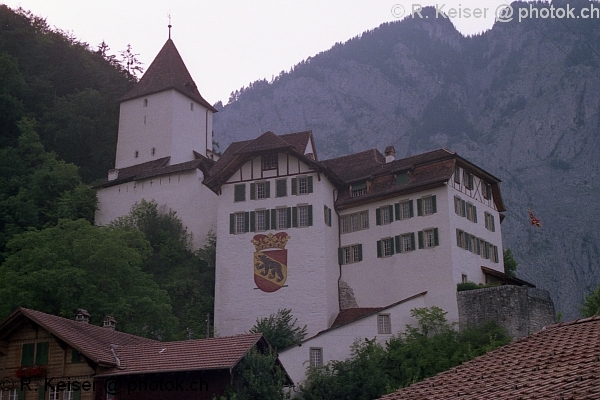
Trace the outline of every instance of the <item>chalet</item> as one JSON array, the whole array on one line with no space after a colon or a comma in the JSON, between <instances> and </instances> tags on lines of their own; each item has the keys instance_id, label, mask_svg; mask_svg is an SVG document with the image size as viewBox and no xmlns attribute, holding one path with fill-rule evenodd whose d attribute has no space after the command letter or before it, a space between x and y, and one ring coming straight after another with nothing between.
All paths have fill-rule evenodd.
<instances>
[{"instance_id":1,"label":"chalet","mask_svg":"<svg viewBox=\"0 0 600 400\"><path fill-rule=\"evenodd\" d=\"M115 329L116 320L110 317L105 318L103 327L89 324L89 314L84 310L79 310L75 321L20 307L0 324L0 399L18 400L34 400L125 399L211 399L222 395L228 385L236 383L237 377L234 369L252 348L264 351L269 347L262 335L252 334L226 337L170 342L162 342L120 332Z\"/></svg>"}]
</instances>

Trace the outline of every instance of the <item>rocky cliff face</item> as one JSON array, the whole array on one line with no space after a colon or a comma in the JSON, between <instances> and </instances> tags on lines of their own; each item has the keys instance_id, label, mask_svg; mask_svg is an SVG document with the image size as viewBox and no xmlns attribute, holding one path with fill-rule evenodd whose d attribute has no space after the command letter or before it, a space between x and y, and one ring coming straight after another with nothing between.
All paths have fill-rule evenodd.
<instances>
[{"instance_id":1,"label":"rocky cliff face","mask_svg":"<svg viewBox=\"0 0 600 400\"><path fill-rule=\"evenodd\" d=\"M584 295L600 283L600 230L596 221L600 214L600 26L599 19L536 19L498 23L489 31L474 37L462 37L447 19L436 18L430 9L430 19L415 18L384 25L300 63L271 82L260 81L232 95L231 101L215 116L215 136L223 148L232 141L253 138L269 129L279 134L311 129L315 135L320 160L376 147L382 151L387 145L395 145L397 156L402 157L445 146L504 180L501 186L508 210L503 224L504 246L512 249L519 264L517 276L550 291L557 308L568 319L577 317ZM529 206L541 220L542 228L530 227L527 212ZM588 1L569 1L570 6L589 6Z\"/></svg>"}]
</instances>

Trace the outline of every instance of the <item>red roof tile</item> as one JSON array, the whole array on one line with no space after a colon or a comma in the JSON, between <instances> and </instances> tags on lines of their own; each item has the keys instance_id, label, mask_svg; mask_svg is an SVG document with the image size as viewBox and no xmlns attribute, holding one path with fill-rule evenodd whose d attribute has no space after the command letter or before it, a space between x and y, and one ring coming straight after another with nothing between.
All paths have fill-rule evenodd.
<instances>
[{"instance_id":1,"label":"red roof tile","mask_svg":"<svg viewBox=\"0 0 600 400\"><path fill-rule=\"evenodd\" d=\"M217 110L204 99L201 95L172 40L168 39L156 57L140 80L132 90L119 99L119 101L124 101L171 89L174 89L212 111L217 113Z\"/></svg>"},{"instance_id":2,"label":"red roof tile","mask_svg":"<svg viewBox=\"0 0 600 400\"><path fill-rule=\"evenodd\" d=\"M549 326L543 331L534 334L425 380L380 398L385 400L448 399L483 400L492 399L600 399L600 316L561 324Z\"/></svg>"},{"instance_id":3,"label":"red roof tile","mask_svg":"<svg viewBox=\"0 0 600 400\"><path fill-rule=\"evenodd\" d=\"M120 361L120 365L100 374L106 376L147 373L198 370L221 369L228 369L234 367L243 358L245 354L261 340L263 334L247 334L235 336L171 342L158 342L135 345L116 347L115 352Z\"/></svg>"}]
</instances>

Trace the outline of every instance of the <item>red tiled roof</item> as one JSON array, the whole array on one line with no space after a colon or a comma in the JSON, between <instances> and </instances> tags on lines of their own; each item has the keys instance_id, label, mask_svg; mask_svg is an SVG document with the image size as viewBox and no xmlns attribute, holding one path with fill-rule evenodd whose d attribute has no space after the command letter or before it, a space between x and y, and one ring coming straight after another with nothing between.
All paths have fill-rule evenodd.
<instances>
[{"instance_id":1,"label":"red tiled roof","mask_svg":"<svg viewBox=\"0 0 600 400\"><path fill-rule=\"evenodd\" d=\"M204 99L201 95L172 40L168 39L141 79L132 90L119 99L119 101L124 101L171 89L174 89L212 111L217 113L217 110Z\"/></svg>"},{"instance_id":2,"label":"red tiled roof","mask_svg":"<svg viewBox=\"0 0 600 400\"><path fill-rule=\"evenodd\" d=\"M43 328L84 355L93 362L109 365L116 365L116 361L111 351L111 345L117 345L121 346L145 344L150 345L157 342L153 340L129 334L98 326L68 319L25 308L18 308L15 312L4 321L0 326L0 331L9 327L16 319L24 317L29 319Z\"/></svg>"},{"instance_id":3,"label":"red tiled roof","mask_svg":"<svg viewBox=\"0 0 600 400\"><path fill-rule=\"evenodd\" d=\"M235 336L171 342L156 342L115 348L115 352L120 361L120 365L100 374L104 376L130 374L218 369L229 369L235 366L243 358L245 354L261 340L263 334L247 334Z\"/></svg>"},{"instance_id":4,"label":"red tiled roof","mask_svg":"<svg viewBox=\"0 0 600 400\"><path fill-rule=\"evenodd\" d=\"M357 179L365 179L370 175L372 170L385 164L385 157L375 148L361 152L322 161L321 162L329 168L345 182L350 182Z\"/></svg>"},{"instance_id":5,"label":"red tiled roof","mask_svg":"<svg viewBox=\"0 0 600 400\"><path fill-rule=\"evenodd\" d=\"M385 400L448 399L482 400L493 399L503 400L524 399L600 399L600 316L546 327L546 330L534 334L425 380L380 398Z\"/></svg>"}]
</instances>

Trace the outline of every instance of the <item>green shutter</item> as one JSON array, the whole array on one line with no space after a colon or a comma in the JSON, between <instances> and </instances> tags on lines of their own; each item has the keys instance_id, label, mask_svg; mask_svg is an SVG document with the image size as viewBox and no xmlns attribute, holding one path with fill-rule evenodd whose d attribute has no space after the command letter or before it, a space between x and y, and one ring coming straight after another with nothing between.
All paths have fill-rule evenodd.
<instances>
[{"instance_id":1,"label":"green shutter","mask_svg":"<svg viewBox=\"0 0 600 400\"><path fill-rule=\"evenodd\" d=\"M410 200L409 203L409 211L410 217L414 217L414 213L413 200Z\"/></svg>"},{"instance_id":2,"label":"green shutter","mask_svg":"<svg viewBox=\"0 0 600 400\"><path fill-rule=\"evenodd\" d=\"M331 228L332 224L332 209L328 209L328 224Z\"/></svg>"},{"instance_id":3,"label":"green shutter","mask_svg":"<svg viewBox=\"0 0 600 400\"><path fill-rule=\"evenodd\" d=\"M291 183L292 187L291 188L291 194L293 195L297 195L297 178L292 178Z\"/></svg>"},{"instance_id":4,"label":"green shutter","mask_svg":"<svg viewBox=\"0 0 600 400\"><path fill-rule=\"evenodd\" d=\"M434 246L439 246L439 239L438 232L438 228L434 228Z\"/></svg>"},{"instance_id":5,"label":"green shutter","mask_svg":"<svg viewBox=\"0 0 600 400\"><path fill-rule=\"evenodd\" d=\"M340 248L338 248L338 264L343 265L344 263L343 254L343 250L340 246Z\"/></svg>"},{"instance_id":6,"label":"green shutter","mask_svg":"<svg viewBox=\"0 0 600 400\"><path fill-rule=\"evenodd\" d=\"M473 206L473 212L474 222L477 223L477 210L476 206Z\"/></svg>"},{"instance_id":7,"label":"green shutter","mask_svg":"<svg viewBox=\"0 0 600 400\"><path fill-rule=\"evenodd\" d=\"M266 184L265 192L266 192L265 194L266 198L270 198L270 181L267 181Z\"/></svg>"},{"instance_id":8,"label":"green shutter","mask_svg":"<svg viewBox=\"0 0 600 400\"><path fill-rule=\"evenodd\" d=\"M328 208L325 204L324 207L324 221L326 225L330 225L328 223Z\"/></svg>"},{"instance_id":9,"label":"green shutter","mask_svg":"<svg viewBox=\"0 0 600 400\"><path fill-rule=\"evenodd\" d=\"M250 231L252 232L256 232L256 213L255 211L251 211L250 214Z\"/></svg>"},{"instance_id":10,"label":"green shutter","mask_svg":"<svg viewBox=\"0 0 600 400\"><path fill-rule=\"evenodd\" d=\"M42 342L37 344L35 361L35 365L44 365L48 364L48 356L49 342Z\"/></svg>"},{"instance_id":11,"label":"green shutter","mask_svg":"<svg viewBox=\"0 0 600 400\"><path fill-rule=\"evenodd\" d=\"M424 247L424 242L423 231L419 231L418 234L418 243L419 249L423 249Z\"/></svg>"},{"instance_id":12,"label":"green shutter","mask_svg":"<svg viewBox=\"0 0 600 400\"><path fill-rule=\"evenodd\" d=\"M276 209L272 209L271 211L270 209L271 217L271 229L273 230L277 229L277 211Z\"/></svg>"},{"instance_id":13,"label":"green shutter","mask_svg":"<svg viewBox=\"0 0 600 400\"><path fill-rule=\"evenodd\" d=\"M381 225L381 211L378 207L378 209L376 209L376 225Z\"/></svg>"},{"instance_id":14,"label":"green shutter","mask_svg":"<svg viewBox=\"0 0 600 400\"><path fill-rule=\"evenodd\" d=\"M411 232L411 238L410 236L411 244L411 250L415 250L416 249L415 242L415 236L414 232Z\"/></svg>"},{"instance_id":15,"label":"green shutter","mask_svg":"<svg viewBox=\"0 0 600 400\"><path fill-rule=\"evenodd\" d=\"M362 248L362 244L358 244L358 258L360 258L356 261L362 261L363 257Z\"/></svg>"},{"instance_id":16,"label":"green shutter","mask_svg":"<svg viewBox=\"0 0 600 400\"><path fill-rule=\"evenodd\" d=\"M235 214L231 213L233 214L230 214L230 234L234 234L235 232Z\"/></svg>"},{"instance_id":17,"label":"green shutter","mask_svg":"<svg viewBox=\"0 0 600 400\"><path fill-rule=\"evenodd\" d=\"M24 387L21 387L17 389L18 396L18 400L24 400L25 398L25 391ZM20 384L19 386L21 386Z\"/></svg>"},{"instance_id":18,"label":"green shutter","mask_svg":"<svg viewBox=\"0 0 600 400\"><path fill-rule=\"evenodd\" d=\"M81 355L77 350L73 349L71 349L71 363L77 363L81 362Z\"/></svg>"},{"instance_id":19,"label":"green shutter","mask_svg":"<svg viewBox=\"0 0 600 400\"><path fill-rule=\"evenodd\" d=\"M395 184L398 185L404 185L408 183L409 183L409 179L408 174L407 172L404 172L396 174L395 179Z\"/></svg>"},{"instance_id":20,"label":"green shutter","mask_svg":"<svg viewBox=\"0 0 600 400\"><path fill-rule=\"evenodd\" d=\"M292 227L297 227L298 225L298 216L297 207L293 207L291 208L292 220Z\"/></svg>"},{"instance_id":21,"label":"green shutter","mask_svg":"<svg viewBox=\"0 0 600 400\"><path fill-rule=\"evenodd\" d=\"M394 209L393 205L389 205L388 207L389 209L388 211L390 219L390 223L394 221Z\"/></svg>"},{"instance_id":22,"label":"green shutter","mask_svg":"<svg viewBox=\"0 0 600 400\"><path fill-rule=\"evenodd\" d=\"M38 400L45 400L45 397L46 385L41 383L38 388Z\"/></svg>"},{"instance_id":23,"label":"green shutter","mask_svg":"<svg viewBox=\"0 0 600 400\"><path fill-rule=\"evenodd\" d=\"M396 250L395 248L396 253L402 253L401 239L402 238L398 235L394 237L395 245Z\"/></svg>"},{"instance_id":24,"label":"green shutter","mask_svg":"<svg viewBox=\"0 0 600 400\"><path fill-rule=\"evenodd\" d=\"M308 175L307 180L308 193L313 193L313 177Z\"/></svg>"},{"instance_id":25,"label":"green shutter","mask_svg":"<svg viewBox=\"0 0 600 400\"><path fill-rule=\"evenodd\" d=\"M466 208L466 202L463 200L461 200L461 204L462 212L461 216L464 217L466 217L467 213Z\"/></svg>"},{"instance_id":26,"label":"green shutter","mask_svg":"<svg viewBox=\"0 0 600 400\"><path fill-rule=\"evenodd\" d=\"M265 210L265 229L268 230L270 229L270 217L271 211L269 210Z\"/></svg>"},{"instance_id":27,"label":"green shutter","mask_svg":"<svg viewBox=\"0 0 600 400\"><path fill-rule=\"evenodd\" d=\"M238 202L241 201L245 201L245 184L241 184L239 185L235 185L234 188L234 201Z\"/></svg>"},{"instance_id":28,"label":"green shutter","mask_svg":"<svg viewBox=\"0 0 600 400\"><path fill-rule=\"evenodd\" d=\"M401 219L400 212L400 203L396 203L394 204L395 214L395 220L397 221Z\"/></svg>"},{"instance_id":29,"label":"green shutter","mask_svg":"<svg viewBox=\"0 0 600 400\"><path fill-rule=\"evenodd\" d=\"M496 263L500 262L499 261L498 248L497 246L493 246L494 257L493 261Z\"/></svg>"},{"instance_id":30,"label":"green shutter","mask_svg":"<svg viewBox=\"0 0 600 400\"><path fill-rule=\"evenodd\" d=\"M81 388L74 390L73 395L73 400L80 400L81 398Z\"/></svg>"},{"instance_id":31,"label":"green shutter","mask_svg":"<svg viewBox=\"0 0 600 400\"><path fill-rule=\"evenodd\" d=\"M286 223L286 227L289 228L291 227L292 212L292 208L288 207L287 210L286 215L287 213Z\"/></svg>"},{"instance_id":32,"label":"green shutter","mask_svg":"<svg viewBox=\"0 0 600 400\"><path fill-rule=\"evenodd\" d=\"M468 250L469 248L469 244L471 240L471 235L465 232L464 235L465 240L464 245L464 249Z\"/></svg>"},{"instance_id":33,"label":"green shutter","mask_svg":"<svg viewBox=\"0 0 600 400\"><path fill-rule=\"evenodd\" d=\"M24 344L22 347L22 353L21 366L33 366L34 364L35 345L34 343L30 343L28 344Z\"/></svg>"},{"instance_id":34,"label":"green shutter","mask_svg":"<svg viewBox=\"0 0 600 400\"><path fill-rule=\"evenodd\" d=\"M313 207L312 205L308 205L308 226L313 226Z\"/></svg>"},{"instance_id":35,"label":"green shutter","mask_svg":"<svg viewBox=\"0 0 600 400\"><path fill-rule=\"evenodd\" d=\"M423 215L422 206L422 199L417 199L417 214L418 216L422 216Z\"/></svg>"},{"instance_id":36,"label":"green shutter","mask_svg":"<svg viewBox=\"0 0 600 400\"><path fill-rule=\"evenodd\" d=\"M383 241L379 240L377 242L377 257L380 258L382 257L382 242Z\"/></svg>"},{"instance_id":37,"label":"green shutter","mask_svg":"<svg viewBox=\"0 0 600 400\"><path fill-rule=\"evenodd\" d=\"M286 179L281 179L276 181L276 197L285 197L287 194L287 183Z\"/></svg>"},{"instance_id":38,"label":"green shutter","mask_svg":"<svg viewBox=\"0 0 600 400\"><path fill-rule=\"evenodd\" d=\"M249 212L245 212L244 215L244 232L249 232L249 220L250 220L249 216Z\"/></svg>"},{"instance_id":39,"label":"green shutter","mask_svg":"<svg viewBox=\"0 0 600 400\"><path fill-rule=\"evenodd\" d=\"M437 206L436 195L433 195L432 198L432 205L433 213L437 213Z\"/></svg>"},{"instance_id":40,"label":"green shutter","mask_svg":"<svg viewBox=\"0 0 600 400\"><path fill-rule=\"evenodd\" d=\"M255 200L256 198L256 185L255 183L251 183L250 186L250 198L251 200Z\"/></svg>"}]
</instances>

